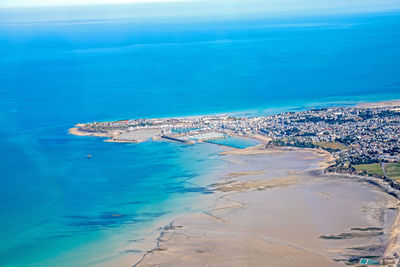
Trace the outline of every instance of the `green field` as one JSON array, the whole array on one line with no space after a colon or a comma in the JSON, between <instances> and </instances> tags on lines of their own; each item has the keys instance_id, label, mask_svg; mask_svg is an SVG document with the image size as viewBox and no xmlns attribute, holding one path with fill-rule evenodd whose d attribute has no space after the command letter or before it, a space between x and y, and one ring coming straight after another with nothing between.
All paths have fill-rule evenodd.
<instances>
[{"instance_id":1,"label":"green field","mask_svg":"<svg viewBox=\"0 0 400 267\"><path fill-rule=\"evenodd\" d=\"M377 175L382 176L384 175L383 170L380 164L378 163L375 163L371 164L367 164L351 165L359 172L364 172L368 175Z\"/></svg>"},{"instance_id":2,"label":"green field","mask_svg":"<svg viewBox=\"0 0 400 267\"><path fill-rule=\"evenodd\" d=\"M319 142L321 143L317 143L315 144L323 148L328 149L338 150L345 149L348 147L343 144L338 142Z\"/></svg>"},{"instance_id":3,"label":"green field","mask_svg":"<svg viewBox=\"0 0 400 267\"><path fill-rule=\"evenodd\" d=\"M388 176L393 179L396 180L400 179L400 163L394 163L390 164L387 164L385 167L386 172L387 176Z\"/></svg>"}]
</instances>

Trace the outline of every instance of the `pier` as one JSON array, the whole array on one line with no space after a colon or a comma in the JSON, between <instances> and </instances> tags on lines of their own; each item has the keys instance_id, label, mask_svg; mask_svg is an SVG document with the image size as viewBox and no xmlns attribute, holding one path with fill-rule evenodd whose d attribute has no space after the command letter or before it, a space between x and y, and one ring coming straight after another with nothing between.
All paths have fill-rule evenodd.
<instances>
[{"instance_id":1,"label":"pier","mask_svg":"<svg viewBox=\"0 0 400 267\"><path fill-rule=\"evenodd\" d=\"M163 135L160 137L168 140L173 141L174 141L182 143L186 143L187 141L173 137L168 136L164 135Z\"/></svg>"}]
</instances>

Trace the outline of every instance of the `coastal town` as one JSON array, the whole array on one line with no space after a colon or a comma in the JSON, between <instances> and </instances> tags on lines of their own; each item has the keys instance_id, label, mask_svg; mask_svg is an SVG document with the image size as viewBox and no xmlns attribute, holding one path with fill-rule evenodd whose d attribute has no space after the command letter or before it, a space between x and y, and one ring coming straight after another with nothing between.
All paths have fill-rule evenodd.
<instances>
[{"instance_id":1,"label":"coastal town","mask_svg":"<svg viewBox=\"0 0 400 267\"><path fill-rule=\"evenodd\" d=\"M72 135L102 137L106 142L125 143L136 143L161 140L189 145L199 143L213 143L230 146L229 142L220 141L226 139L254 140L253 145L243 148L229 149L221 153L243 156L261 153L273 153L283 151L293 151L310 153L315 150L316 154L325 157L324 162L318 170L322 170L327 174L341 177L345 175L352 178L370 181L383 188L382 190L398 199L400 186L400 101L395 101L355 105L315 108L300 111L252 117L227 115L218 115L153 119L133 119L105 122L94 122L77 125L69 130ZM368 246L359 248L358 254L337 254L335 261L342 261L349 265L365 266L369 265L398 266L400 262L397 230L393 230L390 241L384 251L375 251L375 247ZM276 186L285 186L293 182L289 176L277 179L262 179L252 177L265 172L244 170L229 175L229 179L210 187L221 193L229 193L255 187L257 191ZM382 226L376 222L368 227L352 227L349 232L334 234L322 234L319 238L327 241L369 237L383 235ZM236 181L230 176L238 174L249 176L243 180ZM400 217L396 216L394 229L400 224ZM325 197L330 198L330 193L321 192Z\"/></svg>"},{"instance_id":2,"label":"coastal town","mask_svg":"<svg viewBox=\"0 0 400 267\"><path fill-rule=\"evenodd\" d=\"M161 139L190 144L232 136L236 137L261 139L265 144L265 148L289 147L312 148L321 148L331 153L336 161L325 171L339 173L358 174L384 178L389 177L394 181L400 181L400 142L399 138L400 130L400 102L383 103L378 104L322 108L311 109L297 112L288 112L266 116L247 117L224 115L156 119L133 119L108 122L96 122L80 124L70 130L70 134L106 137L109 142L139 142Z\"/></svg>"}]
</instances>

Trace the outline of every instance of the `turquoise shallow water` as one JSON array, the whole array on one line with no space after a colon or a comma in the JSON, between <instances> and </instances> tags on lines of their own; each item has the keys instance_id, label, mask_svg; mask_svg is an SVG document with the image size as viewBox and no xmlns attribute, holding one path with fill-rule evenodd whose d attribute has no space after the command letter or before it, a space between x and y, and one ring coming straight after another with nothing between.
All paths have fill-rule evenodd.
<instances>
[{"instance_id":1,"label":"turquoise shallow water","mask_svg":"<svg viewBox=\"0 0 400 267\"><path fill-rule=\"evenodd\" d=\"M3 183L1 190L2 198L1 208L2 218L2 227L1 258L3 264L51 266L55 264L64 266L93 264L94 260L107 259L123 252L117 245L126 245L127 240L141 238L141 228L153 223L158 218L196 210L196 205L190 203L196 194L208 194L208 190L195 180L214 170L219 166L217 156L219 149L213 145L187 146L165 142L145 143L133 145L106 143L94 138L66 136L64 127L53 131L43 131L25 140L16 139L17 145L2 148L3 152L12 156L2 161L2 168L8 171L8 181ZM114 233L122 237L117 244L108 241ZM86 154L91 154L93 158L86 158ZM186 204L180 205L179 199Z\"/></svg>"},{"instance_id":2,"label":"turquoise shallow water","mask_svg":"<svg viewBox=\"0 0 400 267\"><path fill-rule=\"evenodd\" d=\"M136 145L105 143L100 139L69 136L66 130L78 122L145 117L160 117L232 112L259 114L316 106L400 98L400 15L396 13L349 16L207 22L176 24L144 24L122 21L98 24L40 24L8 25L0 23L0 164L1 176L0 199L0 266L84 266L121 254L119 247L143 234L142 229L159 219L196 209L203 203L190 203L208 192L204 187L206 178L223 165L218 153L221 148L211 144L191 146L163 142L145 143ZM89 154L94 156L89 159L84 157Z\"/></svg>"},{"instance_id":3,"label":"turquoise shallow water","mask_svg":"<svg viewBox=\"0 0 400 267\"><path fill-rule=\"evenodd\" d=\"M210 143L212 143L225 146L236 148L240 148L241 149L257 145L261 143L260 141L253 139L248 138L228 137L223 137L225 138L220 138L213 140L207 141Z\"/></svg>"}]
</instances>

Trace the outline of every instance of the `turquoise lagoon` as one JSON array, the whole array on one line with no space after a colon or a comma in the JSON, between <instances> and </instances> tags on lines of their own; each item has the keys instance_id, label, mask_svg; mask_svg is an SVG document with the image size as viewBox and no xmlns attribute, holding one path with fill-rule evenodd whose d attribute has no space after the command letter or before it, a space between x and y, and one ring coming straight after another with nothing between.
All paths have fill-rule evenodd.
<instances>
[{"instance_id":1,"label":"turquoise lagoon","mask_svg":"<svg viewBox=\"0 0 400 267\"><path fill-rule=\"evenodd\" d=\"M1 173L0 202L0 266L86 266L109 261L129 253L144 253L134 241L156 232L162 221L191 211L202 211L208 207L207 196L212 196L206 187L225 164L219 153L223 148L214 144L185 145L169 142L147 142L139 144L104 143L102 139L71 136L66 131L76 123L106 120L179 116L234 112L243 115L255 115L323 106L400 98L400 13L264 19L210 20L182 23L143 23L127 20L90 23L9 23L0 21L0 167Z\"/></svg>"},{"instance_id":2,"label":"turquoise lagoon","mask_svg":"<svg viewBox=\"0 0 400 267\"><path fill-rule=\"evenodd\" d=\"M252 138L240 137L234 137L229 136L221 138L220 138L208 141L206 142L210 143L229 147L242 149L245 148L257 145L263 143L260 141Z\"/></svg>"}]
</instances>

